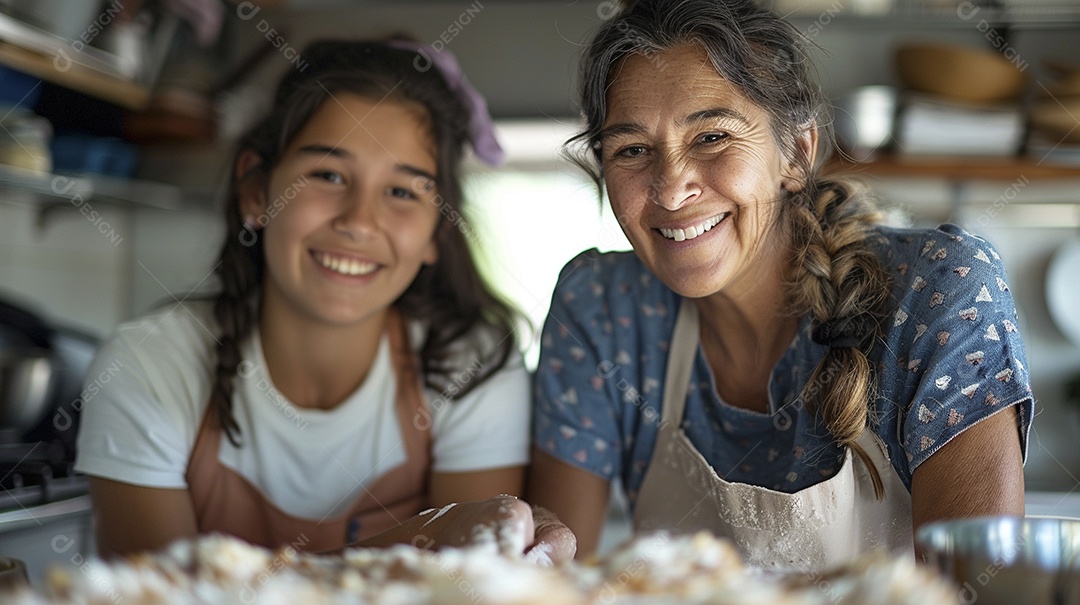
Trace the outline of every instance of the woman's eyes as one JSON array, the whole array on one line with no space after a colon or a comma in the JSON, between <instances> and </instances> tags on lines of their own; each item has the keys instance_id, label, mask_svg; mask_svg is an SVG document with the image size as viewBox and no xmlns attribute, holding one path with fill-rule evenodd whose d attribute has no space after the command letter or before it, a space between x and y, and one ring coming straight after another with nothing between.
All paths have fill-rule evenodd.
<instances>
[{"instance_id":1,"label":"woman's eyes","mask_svg":"<svg viewBox=\"0 0 1080 605\"><path fill-rule=\"evenodd\" d=\"M402 187L389 187L388 192L392 197L396 197L404 199L416 199L418 198L417 194L408 188Z\"/></svg>"},{"instance_id":2,"label":"woman's eyes","mask_svg":"<svg viewBox=\"0 0 1080 605\"><path fill-rule=\"evenodd\" d=\"M648 147L644 145L630 145L618 149L614 154L615 157L622 158L639 158L646 155L649 151ZM717 132L711 132L697 136L694 140L695 145L710 145L722 142L728 138L727 133Z\"/></svg>"},{"instance_id":3,"label":"woman's eyes","mask_svg":"<svg viewBox=\"0 0 1080 605\"><path fill-rule=\"evenodd\" d=\"M727 138L727 133L707 133L698 137L698 142L704 144L709 144L719 142Z\"/></svg>"}]
</instances>

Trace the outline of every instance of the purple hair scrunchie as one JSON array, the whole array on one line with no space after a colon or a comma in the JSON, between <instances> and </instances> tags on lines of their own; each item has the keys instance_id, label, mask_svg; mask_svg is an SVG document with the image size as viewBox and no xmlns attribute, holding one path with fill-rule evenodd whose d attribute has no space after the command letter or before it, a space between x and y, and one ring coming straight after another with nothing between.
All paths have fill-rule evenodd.
<instances>
[{"instance_id":1,"label":"purple hair scrunchie","mask_svg":"<svg viewBox=\"0 0 1080 605\"><path fill-rule=\"evenodd\" d=\"M421 44L405 40L391 40L387 44L392 47L417 52L419 56L414 60L414 67L421 72L426 71L433 66L439 71L449 87L463 101L470 113L468 132L469 140L476 156L488 165L497 166L505 160L505 153L495 136L493 122L488 110L486 101L477 89L468 82L460 65L452 53L444 50L436 50L433 46Z\"/></svg>"}]
</instances>

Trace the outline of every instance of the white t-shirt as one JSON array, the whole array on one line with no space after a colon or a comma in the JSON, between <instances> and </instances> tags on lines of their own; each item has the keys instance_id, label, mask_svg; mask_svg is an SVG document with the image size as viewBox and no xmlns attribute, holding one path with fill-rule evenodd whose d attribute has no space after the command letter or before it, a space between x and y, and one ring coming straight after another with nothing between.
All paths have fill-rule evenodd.
<instances>
[{"instance_id":1,"label":"white t-shirt","mask_svg":"<svg viewBox=\"0 0 1080 605\"><path fill-rule=\"evenodd\" d=\"M211 302L179 304L120 327L115 336L100 349L87 375L78 440L76 470L86 474L147 487L186 488L185 472L210 395L216 331ZM247 479L279 508L297 517L316 518L344 512L379 476L407 460L395 411L396 377L392 367L388 336L384 334L368 377L345 401L329 411L295 407L271 384L257 332L241 346L242 360L235 383L233 412L241 430L241 448L235 448L222 433L218 460ZM433 469L438 472L476 471L527 464L529 443L529 375L517 353L497 373L467 395L449 403L444 395L425 388L429 416L415 421L430 424ZM448 391L470 380L467 363ZM415 350L422 328L413 322L408 329Z\"/></svg>"}]
</instances>

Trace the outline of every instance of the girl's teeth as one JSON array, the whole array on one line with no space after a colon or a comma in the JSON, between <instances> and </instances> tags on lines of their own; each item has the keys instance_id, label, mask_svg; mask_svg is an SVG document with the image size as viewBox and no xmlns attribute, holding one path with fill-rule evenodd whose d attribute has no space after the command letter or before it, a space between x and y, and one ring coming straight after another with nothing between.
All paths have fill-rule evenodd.
<instances>
[{"instance_id":1,"label":"girl's teeth","mask_svg":"<svg viewBox=\"0 0 1080 605\"><path fill-rule=\"evenodd\" d=\"M366 275L372 273L377 267L376 263L362 262L352 259L333 257L326 255L320 254L315 257L321 265L337 273L351 276Z\"/></svg>"},{"instance_id":2,"label":"girl's teeth","mask_svg":"<svg viewBox=\"0 0 1080 605\"><path fill-rule=\"evenodd\" d=\"M685 229L667 229L663 228L659 229L662 235L677 242L693 239L703 234L721 222L727 216L727 212L709 219L702 223Z\"/></svg>"}]
</instances>

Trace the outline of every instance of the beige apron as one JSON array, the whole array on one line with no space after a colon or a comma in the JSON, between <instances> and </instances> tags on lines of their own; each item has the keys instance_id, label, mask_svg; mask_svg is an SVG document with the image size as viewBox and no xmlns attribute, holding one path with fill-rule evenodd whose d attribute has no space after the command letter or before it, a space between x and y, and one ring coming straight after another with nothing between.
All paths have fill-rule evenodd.
<instances>
[{"instance_id":1,"label":"beige apron","mask_svg":"<svg viewBox=\"0 0 1080 605\"><path fill-rule=\"evenodd\" d=\"M218 456L222 435L214 408L208 406L199 430L185 476L194 506L199 533L224 532L269 548L300 544L301 551L321 552L341 549L348 544L380 533L419 513L426 506L427 484L430 456L430 434L426 427L418 428L412 420L425 405L414 355L409 347L405 323L398 312L391 312L387 328L396 380L396 414L407 457L406 462L388 471L363 490L363 494L341 515L320 520L300 518L283 511L265 498L259 489L238 473L220 464Z\"/></svg>"},{"instance_id":2,"label":"beige apron","mask_svg":"<svg viewBox=\"0 0 1080 605\"><path fill-rule=\"evenodd\" d=\"M830 479L791 494L742 483L730 483L721 478L697 450L681 428L691 371L700 342L698 312L692 301L682 300L669 353L661 421L655 449L637 499L634 520L635 531L666 529L679 534L705 529L732 540L748 563L757 567L808 570L820 570L846 563L863 553L877 549L912 556L911 497L888 458L883 444L871 430L864 430L857 441L873 461L885 486L885 498L877 501L869 472L863 464L856 464L849 448L841 470Z\"/></svg>"}]
</instances>

